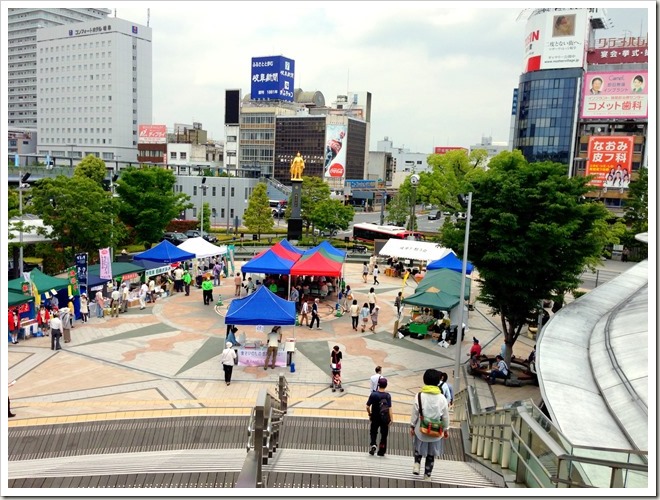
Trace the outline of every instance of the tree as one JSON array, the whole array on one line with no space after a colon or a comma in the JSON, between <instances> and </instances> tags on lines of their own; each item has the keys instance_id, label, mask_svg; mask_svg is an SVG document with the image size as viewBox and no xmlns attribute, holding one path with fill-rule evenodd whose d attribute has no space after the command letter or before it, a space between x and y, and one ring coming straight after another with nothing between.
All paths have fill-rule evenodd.
<instances>
[{"instance_id":1,"label":"tree","mask_svg":"<svg viewBox=\"0 0 660 500\"><path fill-rule=\"evenodd\" d=\"M315 228L329 232L348 229L350 223L353 219L354 215L354 210L351 206L346 206L339 200L333 199L321 200L314 208L310 217L310 219Z\"/></svg>"},{"instance_id":2,"label":"tree","mask_svg":"<svg viewBox=\"0 0 660 500\"><path fill-rule=\"evenodd\" d=\"M633 233L642 233L648 231L648 170L645 168L641 168L636 179L630 182L625 203L625 212L624 219L627 225L629 225Z\"/></svg>"},{"instance_id":3,"label":"tree","mask_svg":"<svg viewBox=\"0 0 660 500\"><path fill-rule=\"evenodd\" d=\"M330 199L330 188L321 177L303 177L301 200L301 218L309 236L309 231L312 224L312 214L315 207L323 201ZM290 207L287 207L287 218L290 214Z\"/></svg>"},{"instance_id":4,"label":"tree","mask_svg":"<svg viewBox=\"0 0 660 500\"><path fill-rule=\"evenodd\" d=\"M248 203L248 206L243 216L243 221L248 231L257 234L260 240L262 233L269 232L273 230L274 223L267 193L267 187L265 183L259 183L254 189Z\"/></svg>"},{"instance_id":5,"label":"tree","mask_svg":"<svg viewBox=\"0 0 660 500\"><path fill-rule=\"evenodd\" d=\"M597 204L585 202L584 195L591 189L584 177L567 178L565 166L557 163L547 162L528 164L519 151L501 153L490 161L490 170L483 171L472 179L472 216L470 228L469 259L479 271L481 287L480 300L491 307L492 313L500 315L506 346L506 361L510 362L513 347L524 325L531 320L541 301L549 298L558 291L575 289L588 260L602 253L602 237L598 233L598 223L604 219L603 207Z\"/></svg>"},{"instance_id":6,"label":"tree","mask_svg":"<svg viewBox=\"0 0 660 500\"><path fill-rule=\"evenodd\" d=\"M73 174L74 178L86 177L100 185L102 185L107 173L105 162L93 155L88 155L81 160L75 168Z\"/></svg>"},{"instance_id":7,"label":"tree","mask_svg":"<svg viewBox=\"0 0 660 500\"><path fill-rule=\"evenodd\" d=\"M387 211L386 220L393 223L397 226L405 226L408 217L411 211L410 200L404 193L399 192L399 193L393 196L390 202L386 207Z\"/></svg>"},{"instance_id":8,"label":"tree","mask_svg":"<svg viewBox=\"0 0 660 500\"><path fill-rule=\"evenodd\" d=\"M203 225L204 231L210 233L211 229L211 222L210 224L211 216L211 211L210 206L208 202L203 202L203 212L201 215L201 219L203 219ZM197 227L201 230L201 220Z\"/></svg>"},{"instance_id":9,"label":"tree","mask_svg":"<svg viewBox=\"0 0 660 500\"><path fill-rule=\"evenodd\" d=\"M140 168L128 167L122 171L121 177L117 180L116 191L119 196L119 215L122 221L134 229L137 240L149 247L153 243L160 241L167 226L171 220L175 218L184 210L192 207L189 196L182 193L174 193L176 178L171 170L167 170L159 167L144 167Z\"/></svg>"},{"instance_id":10,"label":"tree","mask_svg":"<svg viewBox=\"0 0 660 500\"><path fill-rule=\"evenodd\" d=\"M19 198L19 194L17 189L9 189L8 196L8 218L17 217L20 215L19 206L20 208Z\"/></svg>"}]
</instances>

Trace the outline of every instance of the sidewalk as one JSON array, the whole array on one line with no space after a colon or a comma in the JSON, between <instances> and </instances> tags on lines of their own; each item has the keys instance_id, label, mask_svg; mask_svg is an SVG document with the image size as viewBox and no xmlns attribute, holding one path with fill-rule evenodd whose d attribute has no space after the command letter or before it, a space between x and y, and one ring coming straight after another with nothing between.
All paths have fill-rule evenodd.
<instances>
[{"instance_id":1,"label":"sidewalk","mask_svg":"<svg viewBox=\"0 0 660 500\"><path fill-rule=\"evenodd\" d=\"M193 288L190 297L180 293L147 305L147 309L132 308L118 318L91 319L87 324L76 321L71 343L63 344L61 351L50 351L50 337L32 338L8 347L9 379L18 382L8 390L16 417L8 421L10 426L27 425L107 418L127 418L177 414L249 414L262 387L275 391L279 375L284 374L291 390L289 402L292 415L320 415L365 418L365 405L369 392L369 380L377 364L383 367L382 375L388 379L397 421L405 421L409 418L413 397L422 385L422 375L427 368L437 368L448 372L452 382L456 346L445 349L428 340L398 339L392 335L396 313L393 300L403 284L401 279L380 275L376 288L380 314L376 332L353 332L349 315L334 317L334 299L323 301L321 309L321 330L287 326L282 328L284 339L296 337L296 350L293 359L297 371L291 373L288 367L264 370L260 367L235 366L231 386L225 385L218 356L224 347L226 328L223 319L234 293L233 281L226 278L214 291L214 299L220 293L225 301L219 315L203 303L201 290ZM478 337L486 354L498 354L502 340L498 322L488 316L486 307L478 302L468 318L469 329L461 346L461 362L465 363L472 337ZM539 403L538 387L512 388L495 384L492 388L499 404L530 398ZM345 263L346 284L351 285L359 304L364 303L372 281L363 284L361 276L362 264ZM343 352L342 378L345 392L333 393L330 388L330 351L336 343ZM513 349L517 356L526 357L535 342L522 335ZM238 327L248 339L265 338L265 334L257 334L255 327ZM408 283L403 296L412 294L415 285ZM405 307L404 316L409 314L411 308ZM236 270L245 262L238 261Z\"/></svg>"}]
</instances>

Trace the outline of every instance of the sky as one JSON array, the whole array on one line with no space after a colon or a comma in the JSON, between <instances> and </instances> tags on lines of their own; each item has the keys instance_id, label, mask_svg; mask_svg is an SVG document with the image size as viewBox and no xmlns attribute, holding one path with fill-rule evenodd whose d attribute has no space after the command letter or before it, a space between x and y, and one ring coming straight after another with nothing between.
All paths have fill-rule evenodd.
<instances>
[{"instance_id":1,"label":"sky","mask_svg":"<svg viewBox=\"0 0 660 500\"><path fill-rule=\"evenodd\" d=\"M116 10L117 17L145 25L149 8L149 25L153 30L153 124L165 124L170 130L175 123L200 122L213 139L224 139L224 90L240 88L243 96L250 92L251 57L283 55L295 61L295 88L322 93L328 106L342 93L368 91L372 94L371 150L375 150L377 142L387 136L395 145L416 152L431 152L434 146L471 146L487 136L498 142L508 142L512 94L521 74L526 20L517 20L527 2L351 2L224 1L216 2L125 2L94 4ZM611 35L626 33L647 35L649 17L646 8L609 9L608 2L572 2L570 6L604 6L615 25ZM655 2L625 2L626 6L655 7ZM535 3L534 7L553 7L558 5Z\"/></svg>"}]
</instances>

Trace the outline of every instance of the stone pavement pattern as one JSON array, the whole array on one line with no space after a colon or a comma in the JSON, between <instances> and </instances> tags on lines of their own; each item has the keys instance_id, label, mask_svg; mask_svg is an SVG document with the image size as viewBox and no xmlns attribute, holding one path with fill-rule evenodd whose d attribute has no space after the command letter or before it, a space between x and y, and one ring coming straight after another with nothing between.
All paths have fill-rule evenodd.
<instances>
[{"instance_id":1,"label":"stone pavement pattern","mask_svg":"<svg viewBox=\"0 0 660 500\"><path fill-rule=\"evenodd\" d=\"M284 374L290 387L290 413L294 415L321 415L366 418L365 403L369 393L369 379L376 365L383 365L383 374L389 381L388 390L392 395L396 421L405 421L409 418L413 397L422 385L422 375L427 368L439 368L453 375L456 345L445 349L428 340L399 339L392 336L396 313L394 298L402 286L402 279L381 275L376 290L381 311L376 332L353 332L350 316L334 317L335 295L321 304L321 330L283 326L283 338L296 338L295 373L284 367L265 370L261 367L234 367L231 386L226 386L218 356L224 347L226 329L224 317L234 292L233 280L227 279L213 291L216 299L219 292L225 301L218 315L212 306L203 305L201 289L192 288L190 297L180 293L148 305L145 311L135 307L118 318L91 319L87 325L77 321L70 341L59 351L50 351L50 337L32 338L8 347L9 380L18 380L9 390L15 418L8 420L12 426L111 418L153 417L163 415L222 414L249 414L262 387L275 391L279 374ZM486 354L499 353L502 339L499 322L487 315L487 307L477 302L468 319L469 329L461 348L463 363L473 335L479 338ZM538 387L509 388L499 384L491 388L499 404L531 398L538 404L540 399ZM348 263L344 266L346 283L351 285L359 304L364 303L372 281L371 275L366 285L361 279L362 264ZM330 351L335 343L343 351L342 376L345 392L333 393L330 388ZM514 354L526 358L535 341L521 335L514 348ZM260 338L253 327L238 327L250 339ZM412 294L416 284L409 282L404 289L404 297ZM406 307L402 323L406 321L411 308Z\"/></svg>"}]
</instances>

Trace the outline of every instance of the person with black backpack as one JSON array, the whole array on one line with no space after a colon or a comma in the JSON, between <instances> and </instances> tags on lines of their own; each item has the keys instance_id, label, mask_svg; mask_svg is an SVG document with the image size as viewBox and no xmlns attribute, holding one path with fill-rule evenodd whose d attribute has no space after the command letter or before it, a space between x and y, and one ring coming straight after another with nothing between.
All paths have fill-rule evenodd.
<instances>
[{"instance_id":1,"label":"person with black backpack","mask_svg":"<svg viewBox=\"0 0 660 500\"><path fill-rule=\"evenodd\" d=\"M386 378L380 377L378 381L378 389L372 392L366 404L366 409L370 419L370 445L369 454L373 455L377 452L377 456L385 456L387 445L387 439L389 430L389 426L393 420L391 395L385 391L388 383ZM377 435L380 429L380 442L378 446L376 444Z\"/></svg>"}]
</instances>

